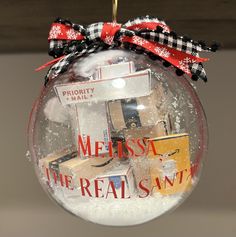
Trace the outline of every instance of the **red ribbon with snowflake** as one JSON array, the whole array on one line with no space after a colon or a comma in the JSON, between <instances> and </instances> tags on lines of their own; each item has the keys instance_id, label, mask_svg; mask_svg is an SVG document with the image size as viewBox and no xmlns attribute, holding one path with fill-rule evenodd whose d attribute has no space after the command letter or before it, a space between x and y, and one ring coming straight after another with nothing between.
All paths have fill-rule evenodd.
<instances>
[{"instance_id":1,"label":"red ribbon with snowflake","mask_svg":"<svg viewBox=\"0 0 236 237\"><path fill-rule=\"evenodd\" d=\"M134 44L143 48L151 52L167 61L176 67L180 69L186 73L186 74L191 75L189 68L189 64L203 62L208 61L208 58L202 58L194 56L167 46L161 44L156 42L146 40L141 37L135 35L131 37L122 37L119 42L126 42ZM113 43L113 39L116 32L121 28L121 24L111 23L104 23L102 31L101 38L104 42L110 45ZM145 23L136 24L126 28L132 30L136 30L145 29L154 30L158 26L162 27L166 32L171 31L169 27L163 24L154 22L143 22Z\"/></svg>"},{"instance_id":2,"label":"red ribbon with snowflake","mask_svg":"<svg viewBox=\"0 0 236 237\"><path fill-rule=\"evenodd\" d=\"M208 58L201 58L176 49L167 46L156 42L145 39L136 35L131 36L123 36L118 39L122 43L127 42L141 47L147 50L160 57L174 66L180 69L186 73L186 74L191 75L189 64L198 63L208 61ZM53 23L50 30L48 40L68 40L66 41L76 40L81 41L86 38L79 32L73 29L71 26L59 23ZM112 45L116 32L122 29L122 25L115 23L103 23L103 28L102 26L100 37L102 41L109 45ZM165 32L170 32L170 28L166 25L159 22L141 22L140 24L136 24L129 26L125 28L131 31L135 30L146 29L151 30L155 30L157 26L161 26ZM62 56L51 61L36 69L36 72L46 67L54 64L65 56Z\"/></svg>"},{"instance_id":3,"label":"red ribbon with snowflake","mask_svg":"<svg viewBox=\"0 0 236 237\"><path fill-rule=\"evenodd\" d=\"M191 75L190 69L189 68L189 64L203 62L208 61L208 59L206 58L202 58L194 56L190 54L185 53L158 43L156 42L151 42L142 38L137 36L132 36L134 37L124 37L122 41L124 42L128 42L142 47L155 54L167 61L176 67L180 69L186 73L186 74Z\"/></svg>"},{"instance_id":4,"label":"red ribbon with snowflake","mask_svg":"<svg viewBox=\"0 0 236 237\"><path fill-rule=\"evenodd\" d=\"M70 26L59 23L53 23L50 30L48 38L49 41L54 39L61 40L82 40L85 38L79 32L75 30Z\"/></svg>"}]
</instances>

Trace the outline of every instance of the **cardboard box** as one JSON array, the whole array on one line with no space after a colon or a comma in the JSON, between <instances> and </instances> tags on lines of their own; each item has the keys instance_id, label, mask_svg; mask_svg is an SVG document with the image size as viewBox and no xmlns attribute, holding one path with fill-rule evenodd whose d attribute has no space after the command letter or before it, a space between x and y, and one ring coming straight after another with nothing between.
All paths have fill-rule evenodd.
<instances>
[{"instance_id":1,"label":"cardboard box","mask_svg":"<svg viewBox=\"0 0 236 237\"><path fill-rule=\"evenodd\" d=\"M154 90L150 95L129 99L124 99L120 100L112 101L108 103L108 107L112 123L114 129L119 131L123 129L127 129L139 127L145 127L152 126L157 124L159 120L163 120L165 114L163 114L157 109L156 104L158 101L158 93Z\"/></svg>"},{"instance_id":2,"label":"cardboard box","mask_svg":"<svg viewBox=\"0 0 236 237\"><path fill-rule=\"evenodd\" d=\"M72 181L72 186L77 187L79 186L79 178L83 178L92 179L96 178L97 175L101 174L110 169L119 162L117 159L113 159L109 157L99 158L94 158L80 159L76 154L77 152L66 153L66 150L48 155L47 157L43 158L39 161L39 166L42 173L46 179L48 179L45 167L46 168L50 169L49 172L50 178L53 183L54 176L53 178L53 173L50 171L54 171L59 179L60 174L63 176L67 175L68 176L72 176L73 180ZM60 183L60 179L59 181L56 183Z\"/></svg>"},{"instance_id":3,"label":"cardboard box","mask_svg":"<svg viewBox=\"0 0 236 237\"><path fill-rule=\"evenodd\" d=\"M102 174L106 171L112 169L112 167L116 164L117 164L118 160L109 157L105 158L90 158L82 160L77 157L77 158L61 164L60 167L60 173L65 174L73 176L73 180L76 188L80 186L79 178L94 179L97 175Z\"/></svg>"},{"instance_id":4,"label":"cardboard box","mask_svg":"<svg viewBox=\"0 0 236 237\"><path fill-rule=\"evenodd\" d=\"M71 115L72 125L74 127L74 131L73 131L77 148L80 150L79 141L79 135L85 144L89 138L91 146L91 155L95 155L95 141L103 141L106 143L99 152L99 154L107 153L108 149L108 143L111 139L110 134L107 115L107 106L105 101L98 101L94 102L92 98L94 96L93 93L95 89L90 87L86 89L80 89L73 91L66 91L62 88L66 87L73 88L80 85L83 87L84 83L79 82L75 84L67 84L58 88L56 85L55 90L62 104L69 105L72 109ZM123 63L115 64L100 67L97 69L97 73L96 82L101 80L105 80L113 78L121 75L125 75L134 72L134 66L133 62L127 62ZM63 94L70 93L70 98L72 101L65 99L64 101ZM80 96L85 103L79 103L75 98ZM80 153L80 157L86 157L90 154L84 154ZM85 84L93 83L90 81L86 81ZM76 92L79 92L80 90L81 94L77 95ZM88 99L86 101L88 94L90 94ZM60 95L60 88L62 89L61 93ZM104 93L103 96L107 96Z\"/></svg>"},{"instance_id":5,"label":"cardboard box","mask_svg":"<svg viewBox=\"0 0 236 237\"><path fill-rule=\"evenodd\" d=\"M76 111L78 134L82 138L84 143L86 143L88 137L90 138L91 150L92 155L95 155L95 141L104 141L106 146L103 146L99 153L102 154L108 152L108 143L111 139L110 135L110 131L108 123L107 112L107 104L104 100L99 102L83 103L76 104ZM135 68L134 69L134 64L131 60L130 62L101 66L97 68L95 80L107 80L115 77L129 74L134 72ZM89 155L80 154L81 157L85 157ZM78 142L78 138L76 138Z\"/></svg>"},{"instance_id":6,"label":"cardboard box","mask_svg":"<svg viewBox=\"0 0 236 237\"><path fill-rule=\"evenodd\" d=\"M133 62L131 61L127 62L123 62L115 64L107 65L98 67L96 70L95 77L95 79L110 79L115 78L133 73L135 72L135 67Z\"/></svg>"},{"instance_id":7,"label":"cardboard box","mask_svg":"<svg viewBox=\"0 0 236 237\"><path fill-rule=\"evenodd\" d=\"M150 171L150 167L149 160L144 156L136 158L132 159L130 159L130 163L133 170L134 177L136 186L139 187L140 182L142 182L143 185L150 190L151 190L151 186ZM137 188L137 194L141 197L146 196L146 194L144 190Z\"/></svg>"},{"instance_id":8,"label":"cardboard box","mask_svg":"<svg viewBox=\"0 0 236 237\"><path fill-rule=\"evenodd\" d=\"M165 121L160 121L154 126L146 127L130 129L125 129L124 131L124 135L126 140L133 139L136 141L139 139L141 144L147 149L147 142L149 138L152 138L167 135L168 131L166 129L165 125ZM147 151L144 152L146 153L141 156L135 157L130 157L130 161L133 168L134 175L137 186L142 180L146 180L145 182L145 186L149 188L150 191L151 189L150 169L150 165L149 161L146 156L147 152ZM137 142L132 143L132 142L128 144L134 151L135 154L140 154L142 151L137 143ZM144 192L140 189L137 190L139 190L139 194L142 196ZM157 165L155 164L151 164L155 166Z\"/></svg>"},{"instance_id":9,"label":"cardboard box","mask_svg":"<svg viewBox=\"0 0 236 237\"><path fill-rule=\"evenodd\" d=\"M168 133L165 121L158 121L156 125L142 128L125 129L124 132L124 134L125 140L134 139L136 141L139 139L143 146L146 146L145 140L149 140L148 139L157 137L166 136ZM140 147L138 145L137 147L137 142L132 143L129 143L129 145L135 152L137 155L140 151Z\"/></svg>"},{"instance_id":10,"label":"cardboard box","mask_svg":"<svg viewBox=\"0 0 236 237\"><path fill-rule=\"evenodd\" d=\"M103 194L104 198L108 198L115 199L113 198L125 199L134 196L136 193L136 189L132 168L127 161L124 165L124 163L117 166L112 169L104 174L100 175L99 175L95 178L103 180L102 191L103 189ZM112 191L114 191L111 185L115 188L115 192Z\"/></svg>"},{"instance_id":11,"label":"cardboard box","mask_svg":"<svg viewBox=\"0 0 236 237\"><path fill-rule=\"evenodd\" d=\"M59 99L62 104L64 105L88 102L108 101L111 100L130 98L145 96L149 95L151 92L151 71L148 69L141 71L137 72L127 75L107 80L91 80L87 81L55 85L54 88Z\"/></svg>"},{"instance_id":12,"label":"cardboard box","mask_svg":"<svg viewBox=\"0 0 236 237\"><path fill-rule=\"evenodd\" d=\"M64 159L70 160L68 159L73 159L75 156L76 152L71 151L69 148L65 148L65 149L58 151L56 151L47 155L48 156L41 158L38 162L39 169L43 171L44 174L44 169L47 168L49 169L53 164L56 160L61 159L62 161L63 157L67 157Z\"/></svg>"},{"instance_id":13,"label":"cardboard box","mask_svg":"<svg viewBox=\"0 0 236 237\"><path fill-rule=\"evenodd\" d=\"M81 144L78 135L85 145L89 138L91 149L91 155L95 155L96 151L95 150L95 142L99 141L103 141L105 143L99 151L99 155L102 154L108 153L108 143L111 139L110 134L110 129L109 127L105 102L101 102L97 103L92 103L90 104L86 103L82 103L76 106L76 112L77 130L78 132L76 136L77 146L79 152L80 158L90 156L87 151L85 155L81 150Z\"/></svg>"},{"instance_id":14,"label":"cardboard box","mask_svg":"<svg viewBox=\"0 0 236 237\"><path fill-rule=\"evenodd\" d=\"M191 187L190 166L189 136L188 134L184 133L182 134L178 134L172 135L156 138L150 139L154 144L157 155L152 151L150 152L148 156L150 163L150 173L151 177L152 187L155 187L152 192L159 192L165 195L173 194L187 191ZM157 163L156 160L160 160Z\"/></svg>"}]
</instances>

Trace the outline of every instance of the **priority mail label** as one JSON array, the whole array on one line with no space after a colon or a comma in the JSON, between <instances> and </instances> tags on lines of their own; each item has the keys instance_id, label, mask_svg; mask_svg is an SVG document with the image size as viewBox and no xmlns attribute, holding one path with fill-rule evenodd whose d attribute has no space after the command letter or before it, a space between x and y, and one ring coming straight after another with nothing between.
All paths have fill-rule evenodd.
<instances>
[{"instance_id":1,"label":"priority mail label","mask_svg":"<svg viewBox=\"0 0 236 237\"><path fill-rule=\"evenodd\" d=\"M119 77L107 80L99 80L80 82L59 85L53 86L62 104L65 105L79 103L90 102L107 101L111 100L131 98L145 96L149 95L151 92L151 71L149 69L133 73L126 76Z\"/></svg>"}]
</instances>

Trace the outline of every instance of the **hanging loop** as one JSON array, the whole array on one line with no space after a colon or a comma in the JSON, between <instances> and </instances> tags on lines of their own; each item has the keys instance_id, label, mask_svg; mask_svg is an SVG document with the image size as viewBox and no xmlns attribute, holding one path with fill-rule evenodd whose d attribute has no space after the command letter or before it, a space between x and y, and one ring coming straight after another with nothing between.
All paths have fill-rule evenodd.
<instances>
[{"instance_id":1,"label":"hanging loop","mask_svg":"<svg viewBox=\"0 0 236 237\"><path fill-rule=\"evenodd\" d=\"M118 0L112 0L112 21L116 23L117 21L117 14L118 4Z\"/></svg>"}]
</instances>

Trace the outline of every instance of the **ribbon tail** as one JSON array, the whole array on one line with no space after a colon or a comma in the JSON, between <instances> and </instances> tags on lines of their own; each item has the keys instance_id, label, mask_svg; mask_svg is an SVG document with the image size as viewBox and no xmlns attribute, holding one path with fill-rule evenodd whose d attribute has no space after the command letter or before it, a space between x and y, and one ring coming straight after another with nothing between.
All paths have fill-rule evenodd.
<instances>
[{"instance_id":1,"label":"ribbon tail","mask_svg":"<svg viewBox=\"0 0 236 237\"><path fill-rule=\"evenodd\" d=\"M193 75L194 78L192 79L196 78L196 79L200 78L201 79L205 82L207 82L207 78L206 73L203 67L202 63L192 63L194 64L190 64L189 67L190 70L192 75Z\"/></svg>"},{"instance_id":2,"label":"ribbon tail","mask_svg":"<svg viewBox=\"0 0 236 237\"><path fill-rule=\"evenodd\" d=\"M49 66L51 66L58 62L60 60L65 57L64 55L60 57L50 61L35 69L36 73L37 72L44 69L45 68Z\"/></svg>"},{"instance_id":3,"label":"ribbon tail","mask_svg":"<svg viewBox=\"0 0 236 237\"><path fill-rule=\"evenodd\" d=\"M198 55L195 56L179 50L172 48L169 47L156 42L151 42L147 40L137 36L132 36L134 37L124 37L120 40L123 42L128 42L140 47L141 47L151 52L160 57L164 60L168 62L177 68L178 68L187 74L191 76L192 74L197 76L201 78L202 78L205 82L206 78L205 72L201 63L210 60L207 58L202 58L198 57ZM190 65L192 65L191 68L193 69L190 69Z\"/></svg>"}]
</instances>

